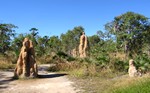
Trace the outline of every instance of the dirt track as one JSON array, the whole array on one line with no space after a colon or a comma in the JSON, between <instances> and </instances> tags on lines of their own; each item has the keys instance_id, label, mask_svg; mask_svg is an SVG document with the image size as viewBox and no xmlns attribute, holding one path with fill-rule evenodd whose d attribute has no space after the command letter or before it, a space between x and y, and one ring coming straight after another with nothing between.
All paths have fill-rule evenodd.
<instances>
[{"instance_id":1,"label":"dirt track","mask_svg":"<svg viewBox=\"0 0 150 93\"><path fill-rule=\"evenodd\" d=\"M11 71L0 71L0 93L75 93L78 91L72 86L73 82L69 81L66 74L59 74L53 73L49 73L46 71L45 71L48 66L49 65L40 65L39 68L39 78L37 79L20 80L14 80L12 79L13 73L13 71L9 70Z\"/></svg>"}]
</instances>

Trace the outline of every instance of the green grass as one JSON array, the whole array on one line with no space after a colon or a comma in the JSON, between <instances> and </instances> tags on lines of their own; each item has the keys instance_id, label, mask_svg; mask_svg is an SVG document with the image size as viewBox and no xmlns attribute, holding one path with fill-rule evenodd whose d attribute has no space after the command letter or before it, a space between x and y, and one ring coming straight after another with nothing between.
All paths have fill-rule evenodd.
<instances>
[{"instance_id":1,"label":"green grass","mask_svg":"<svg viewBox=\"0 0 150 93\"><path fill-rule=\"evenodd\" d=\"M130 83L128 86L119 88L114 90L112 93L150 93L150 79L145 79L143 80L138 81L135 83L130 85Z\"/></svg>"},{"instance_id":2,"label":"green grass","mask_svg":"<svg viewBox=\"0 0 150 93\"><path fill-rule=\"evenodd\" d=\"M150 81L149 77L150 78L149 74L147 74L141 77L130 78L128 75L129 74L123 75L122 76L120 72L120 76L119 74L117 74L112 77L112 75L110 78L110 75L106 76L107 75L101 76L102 75L98 76L91 77L77 78L78 77L73 78L73 80L75 83L75 87L79 88L80 89L84 91L80 93L150 93ZM98 73L101 74L103 73ZM110 72L109 74L111 74Z\"/></svg>"}]
</instances>

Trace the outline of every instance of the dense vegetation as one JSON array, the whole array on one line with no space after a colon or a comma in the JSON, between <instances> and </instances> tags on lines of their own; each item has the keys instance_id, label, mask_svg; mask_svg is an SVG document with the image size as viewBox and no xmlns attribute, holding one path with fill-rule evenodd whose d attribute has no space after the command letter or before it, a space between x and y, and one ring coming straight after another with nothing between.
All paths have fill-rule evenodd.
<instances>
[{"instance_id":1,"label":"dense vegetation","mask_svg":"<svg viewBox=\"0 0 150 93\"><path fill-rule=\"evenodd\" d=\"M19 53L22 46L22 42L25 37L29 38L33 41L35 49L36 57L38 64L45 63L52 64L50 63L56 64L48 69L51 71L65 71L76 77L96 77L101 77L102 81L107 81L102 78L109 79L127 73L128 65L128 60L132 58L135 60L135 64L138 70L142 72L142 73L146 73L150 71L150 22L148 18L143 15L136 13L132 12L128 12L121 15L115 17L112 21L105 24L105 31L97 31L97 34L92 36L88 36L88 49L87 54L89 55L85 58L79 58L78 53L79 39L83 30L86 34L86 31L84 31L84 27L80 26L75 27L71 30L69 30L65 33L63 33L59 36L45 36L41 37L38 32L38 28L33 28L29 29L29 33L27 34L23 33L17 34L15 31L18 27L13 24L7 24L1 23L0 26L0 69L14 68L14 64L16 64ZM133 87L131 91L135 91L137 88L142 90L143 89L148 88L149 81L147 82L142 82L143 85L138 85L134 86L130 85ZM113 92L117 93L126 93L124 91L129 91L131 87L126 87L125 89L121 88ZM77 55L75 58L72 53L73 49L77 51ZM98 84L98 81L94 81L88 85L90 85L95 82ZM107 83L103 85L106 86L113 84L113 83L107 85ZM99 91L97 87L97 89L92 89ZM144 84L145 88L142 88ZM102 92L104 88L101 90ZM95 80L97 79L92 79ZM136 91L139 92L141 91Z\"/></svg>"},{"instance_id":2,"label":"dense vegetation","mask_svg":"<svg viewBox=\"0 0 150 93\"><path fill-rule=\"evenodd\" d=\"M39 63L48 63L55 62L53 63L64 62L72 62L77 61L80 63L85 62L85 63L94 65L95 68L104 69L108 68L112 70L125 71L127 71L128 65L128 60L131 58L135 59L137 68L143 71L143 72L147 72L150 68L150 58L149 60L150 54L150 22L148 18L143 15L132 12L127 12L127 13L117 16L110 22L105 25L105 31L97 31L97 34L92 36L88 36L88 54L87 58L83 59L81 59L77 57L72 57L72 50L74 49L78 51L79 39L81 34L84 30L85 29L81 26L74 27L72 30L68 30L67 33L62 33L59 38L59 36L45 36L41 37L38 33L38 29L37 28L33 28L29 29L30 33L26 34L22 33L18 34L15 33L16 26L12 24L0 24L0 54L10 58L10 59L12 63L16 63L17 57L18 57L20 48L21 48L23 39L26 37L30 38L33 42L35 47L36 55L37 59Z\"/></svg>"}]
</instances>

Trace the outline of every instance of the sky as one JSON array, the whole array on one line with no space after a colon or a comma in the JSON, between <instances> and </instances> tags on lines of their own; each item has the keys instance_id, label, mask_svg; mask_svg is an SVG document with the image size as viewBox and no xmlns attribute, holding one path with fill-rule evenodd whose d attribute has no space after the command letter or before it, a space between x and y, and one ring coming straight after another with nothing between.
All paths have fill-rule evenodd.
<instances>
[{"instance_id":1,"label":"sky","mask_svg":"<svg viewBox=\"0 0 150 93\"><path fill-rule=\"evenodd\" d=\"M96 34L98 30L105 31L104 26L106 23L110 22L115 18L113 17L118 16L125 13L129 11L141 14L149 18L150 18L150 0L0 0L0 23L10 23L15 25L19 27L15 29L17 34L24 33L31 33L28 31L32 28L37 28L40 36L52 36L54 35L59 36L63 33L65 34L68 30L72 30L74 27L81 26L83 27L85 32L87 36L91 36Z\"/></svg>"}]
</instances>

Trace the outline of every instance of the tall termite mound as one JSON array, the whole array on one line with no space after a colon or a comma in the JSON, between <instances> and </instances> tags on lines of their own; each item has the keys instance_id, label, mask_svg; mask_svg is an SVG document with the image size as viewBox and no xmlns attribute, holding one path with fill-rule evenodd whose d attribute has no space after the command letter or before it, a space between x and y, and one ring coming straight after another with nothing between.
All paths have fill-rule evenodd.
<instances>
[{"instance_id":1,"label":"tall termite mound","mask_svg":"<svg viewBox=\"0 0 150 93\"><path fill-rule=\"evenodd\" d=\"M32 41L27 38L25 38L22 44L22 47L20 52L19 57L17 61L17 63L14 73L14 77L18 78L31 77L37 77L38 72L37 67L37 65L35 59L35 54L34 47Z\"/></svg>"}]
</instances>

